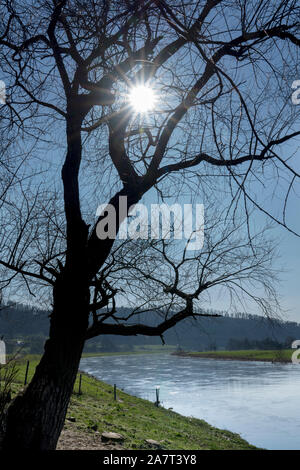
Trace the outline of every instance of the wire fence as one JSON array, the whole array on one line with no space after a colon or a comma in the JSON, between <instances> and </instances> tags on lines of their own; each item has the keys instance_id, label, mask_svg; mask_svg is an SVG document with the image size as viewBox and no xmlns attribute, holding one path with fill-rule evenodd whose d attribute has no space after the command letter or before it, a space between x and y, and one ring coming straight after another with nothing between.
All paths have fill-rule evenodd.
<instances>
[{"instance_id":1,"label":"wire fence","mask_svg":"<svg viewBox=\"0 0 300 470\"><path fill-rule=\"evenodd\" d=\"M73 394L78 396L87 395L99 399L107 393L111 393L112 397L112 401L118 401L122 400L122 394L128 395L143 399L151 402L157 406L161 405L159 393L159 387L157 387L152 390L135 389L131 387L130 388L118 387L118 384L108 384L101 381L92 375L79 371L77 374L73 390ZM27 359L25 366L19 369L14 382L19 383L25 386L29 383L33 376L35 368L31 366L30 361Z\"/></svg>"},{"instance_id":2,"label":"wire fence","mask_svg":"<svg viewBox=\"0 0 300 470\"><path fill-rule=\"evenodd\" d=\"M79 395L88 394L96 397L100 397L103 392L103 386L101 382L95 377L85 373L79 371L74 385L74 389L73 393ZM159 394L159 389L157 386L153 391L137 389L117 387L117 384L105 384L109 387L111 387L112 399L115 401L122 399L122 393L153 402L157 406L161 405Z\"/></svg>"}]
</instances>

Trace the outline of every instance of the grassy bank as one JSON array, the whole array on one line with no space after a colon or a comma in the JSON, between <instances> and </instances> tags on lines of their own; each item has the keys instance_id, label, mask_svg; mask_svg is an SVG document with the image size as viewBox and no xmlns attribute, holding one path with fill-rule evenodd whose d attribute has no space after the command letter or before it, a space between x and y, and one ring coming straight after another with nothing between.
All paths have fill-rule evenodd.
<instances>
[{"instance_id":1,"label":"grassy bank","mask_svg":"<svg viewBox=\"0 0 300 470\"><path fill-rule=\"evenodd\" d=\"M257 361L277 362L286 363L291 363L291 357L294 350L288 349L284 350L250 350L228 351L218 351L196 352L188 352L172 353L177 355L187 357L202 358L223 359L234 360Z\"/></svg>"},{"instance_id":2,"label":"grassy bank","mask_svg":"<svg viewBox=\"0 0 300 470\"><path fill-rule=\"evenodd\" d=\"M125 351L111 352L84 352L81 357L96 357L109 356L132 355L155 354L159 354L172 353L176 351L176 346L170 345L147 345L143 346L134 346L132 350Z\"/></svg>"},{"instance_id":3,"label":"grassy bank","mask_svg":"<svg viewBox=\"0 0 300 470\"><path fill-rule=\"evenodd\" d=\"M225 430L221 430L211 426L202 420L182 416L172 411L161 407L157 408L153 403L127 394L117 389L117 400L115 401L112 387L86 374L82 374L81 385L82 394L78 396L79 382L78 376L69 407L64 432L66 437L72 431L74 450L84 439L88 441L92 439L94 443L101 442L101 433L107 431L120 433L124 438L122 449L145 449L150 448L145 439L151 439L159 442L162 449L186 449L191 450L200 449L214 449L218 450L227 449L256 449L236 434ZM18 372L13 385L13 392L14 396L24 385L26 358L18 361ZM30 381L37 363L37 357L31 356L28 377ZM105 444L101 446L93 448L105 448Z\"/></svg>"}]
</instances>

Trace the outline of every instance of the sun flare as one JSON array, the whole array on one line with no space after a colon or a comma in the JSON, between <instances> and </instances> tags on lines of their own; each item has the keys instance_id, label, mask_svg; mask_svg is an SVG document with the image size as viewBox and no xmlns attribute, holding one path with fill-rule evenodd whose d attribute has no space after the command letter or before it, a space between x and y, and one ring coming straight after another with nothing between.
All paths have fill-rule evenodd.
<instances>
[{"instance_id":1,"label":"sun flare","mask_svg":"<svg viewBox=\"0 0 300 470\"><path fill-rule=\"evenodd\" d=\"M134 109L137 113L145 113L153 109L156 99L153 89L147 86L142 85L132 88L129 94L129 103Z\"/></svg>"}]
</instances>

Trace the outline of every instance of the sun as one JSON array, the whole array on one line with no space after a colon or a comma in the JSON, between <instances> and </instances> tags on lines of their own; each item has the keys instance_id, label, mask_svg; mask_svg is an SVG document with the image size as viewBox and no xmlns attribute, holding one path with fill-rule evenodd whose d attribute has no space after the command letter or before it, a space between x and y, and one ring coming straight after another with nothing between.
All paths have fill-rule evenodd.
<instances>
[{"instance_id":1,"label":"sun","mask_svg":"<svg viewBox=\"0 0 300 470\"><path fill-rule=\"evenodd\" d=\"M145 113L151 111L154 107L156 99L153 89L149 87L144 85L140 85L132 88L129 94L129 103L134 109L136 113Z\"/></svg>"}]
</instances>

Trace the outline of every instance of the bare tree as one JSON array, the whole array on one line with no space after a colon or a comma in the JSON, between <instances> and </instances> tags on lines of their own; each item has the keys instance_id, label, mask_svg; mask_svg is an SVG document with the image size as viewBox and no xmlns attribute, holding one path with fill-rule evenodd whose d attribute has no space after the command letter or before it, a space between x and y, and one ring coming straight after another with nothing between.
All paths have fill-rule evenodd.
<instances>
[{"instance_id":1,"label":"bare tree","mask_svg":"<svg viewBox=\"0 0 300 470\"><path fill-rule=\"evenodd\" d=\"M233 217L238 204L242 204L247 217L254 205L289 230L294 231L286 219L286 209L291 189L299 177L292 160L294 148L283 144L295 142L300 133L296 126L297 108L291 105L289 79L294 79L297 69L299 45L299 6L296 1L207 0L166 2L157 0L123 1L40 0L34 3L1 0L1 19L0 34L2 79L7 83L7 113L3 118L3 126L22 133L24 152L28 153L35 143L35 157L45 156L39 171L48 172L42 186L39 178L11 193L12 202L5 212L11 230L4 235L0 265L12 273L10 282L18 275L30 290L29 279L35 280L38 288L48 284L53 294L50 333L43 356L32 380L24 393L16 398L8 409L4 448L54 449L61 431L85 340L90 337L89 318L94 303L90 298L98 275L108 259L114 240L97 238L97 223L93 223L94 197L108 198L120 216L119 196L127 196L128 206L136 203L152 188L165 198L179 192L223 193L228 200L228 217ZM146 115L135 113L127 98L129 91L142 84L151 87L157 95L157 105ZM281 215L273 214L263 198L258 198L265 183L276 185L278 181L285 181ZM102 334L107 327L102 320L93 324L93 333ZM57 167L61 167L62 189L57 181ZM113 332L122 334L127 325L118 325ZM176 294L176 281L166 294ZM248 231L250 247L252 234L249 222ZM140 331L147 334L146 326Z\"/></svg>"},{"instance_id":2,"label":"bare tree","mask_svg":"<svg viewBox=\"0 0 300 470\"><path fill-rule=\"evenodd\" d=\"M94 279L93 301L90 305L92 316L90 326L87 331L87 338L92 338L100 334L111 334L160 336L164 344L164 332L184 319L208 316L207 309L211 297L220 297L234 308L246 310L254 304L269 319L277 318L280 313L280 307L276 291L278 274L272 264L276 255L276 243L267 235L272 227L264 227L252 235L250 245L247 230L247 216L241 217L234 223L212 204L207 204L206 208L204 244L201 250L191 251L187 249L189 241L179 243L175 238L136 240L123 240L116 243L103 267ZM130 313L125 315L117 310L117 299L120 304L132 306ZM151 311L151 324L147 317Z\"/></svg>"}]
</instances>

